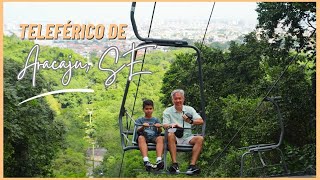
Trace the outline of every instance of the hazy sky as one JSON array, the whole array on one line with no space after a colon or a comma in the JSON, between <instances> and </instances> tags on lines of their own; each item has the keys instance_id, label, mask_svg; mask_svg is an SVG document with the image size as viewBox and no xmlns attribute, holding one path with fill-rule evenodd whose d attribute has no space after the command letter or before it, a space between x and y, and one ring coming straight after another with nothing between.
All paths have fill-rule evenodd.
<instances>
[{"instance_id":1,"label":"hazy sky","mask_svg":"<svg viewBox=\"0 0 320 180\"><path fill-rule=\"evenodd\" d=\"M15 22L20 24L25 23L35 23L43 21L49 21L53 23L63 23L69 20L75 21L106 22L114 21L116 23L126 23L130 24L130 14L131 2L123 2L119 3L109 2L70 2L66 3L54 2L4 2L4 24L11 22ZM214 2L177 2L173 3L163 2L158 2L156 7L155 20L180 19L208 19L213 3ZM257 13L255 12L256 4L255 2L217 2L214 9L212 18L228 18L236 20L240 19L250 21L255 21L257 17ZM136 8L136 15L137 19L150 19L154 3L152 2L138 2Z\"/></svg>"}]
</instances>

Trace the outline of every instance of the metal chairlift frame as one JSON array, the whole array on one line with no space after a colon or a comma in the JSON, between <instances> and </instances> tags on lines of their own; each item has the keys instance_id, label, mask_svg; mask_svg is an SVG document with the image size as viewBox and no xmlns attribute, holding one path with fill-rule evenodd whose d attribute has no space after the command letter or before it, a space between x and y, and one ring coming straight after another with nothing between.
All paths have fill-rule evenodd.
<instances>
[{"instance_id":1,"label":"metal chairlift frame","mask_svg":"<svg viewBox=\"0 0 320 180\"><path fill-rule=\"evenodd\" d=\"M288 169L286 164L285 161L284 156L280 148L278 147L282 144L284 132L284 125L282 120L282 116L280 110L280 109L276 101L281 99L281 97L267 97L263 99L263 101L267 101L272 103L276 112L279 126L281 130L278 143L276 145L275 143L271 144L261 144L251 145L247 147L239 148L242 149L247 149L247 150L241 157L240 176L241 177L243 176L244 164L244 159L246 155L253 154L258 154L259 158L263 168L268 166L263 159L263 158L261 154L263 152L274 150L276 149L277 150L280 152L281 164L279 165L282 165L285 172L288 173ZM256 168L251 168L253 169L257 169L262 167L254 167Z\"/></svg>"},{"instance_id":2,"label":"metal chairlift frame","mask_svg":"<svg viewBox=\"0 0 320 180\"><path fill-rule=\"evenodd\" d=\"M131 12L130 16L133 29L135 36L140 40L144 42L140 44L137 47L150 44L154 44L158 46L168 46L173 47L190 48L196 51L197 56L198 72L199 79L200 93L201 107L200 114L204 122L201 129L201 134L204 138L205 134L206 123L205 104L203 79L202 67L201 54L200 50L195 46L189 45L187 41L179 40L158 39L148 38L144 38L140 36L138 32L134 15L135 12L136 2L133 2L131 8ZM135 131L130 130L127 128L124 132L123 123L123 117L126 116L127 120L127 127L128 125L128 118L134 121L127 111L125 105L127 97L130 84L131 80L127 80L127 82L124 93L122 101L119 115L118 120L120 132L122 149L124 154L128 150L139 149L138 145L134 143ZM192 151L192 145L177 145L177 152L188 152ZM165 132L165 137L164 156L165 170L167 167L166 163L167 145L167 129ZM148 150L155 150L155 144L150 144L149 142L148 146ZM130 142L128 135L133 135L133 139L131 143L129 147L125 141ZM135 60L137 52L135 50L134 55Z\"/></svg>"}]
</instances>

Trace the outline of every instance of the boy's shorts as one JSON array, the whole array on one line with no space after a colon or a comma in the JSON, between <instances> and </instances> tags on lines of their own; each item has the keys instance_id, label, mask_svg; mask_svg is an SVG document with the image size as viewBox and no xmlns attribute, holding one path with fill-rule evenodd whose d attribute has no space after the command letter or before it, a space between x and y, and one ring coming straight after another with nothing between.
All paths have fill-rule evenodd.
<instances>
[{"instance_id":1,"label":"boy's shorts","mask_svg":"<svg viewBox=\"0 0 320 180\"><path fill-rule=\"evenodd\" d=\"M147 143L156 143L156 138L160 136L156 136L154 137L148 138L143 135L140 136L144 136L146 140Z\"/></svg>"},{"instance_id":2,"label":"boy's shorts","mask_svg":"<svg viewBox=\"0 0 320 180\"><path fill-rule=\"evenodd\" d=\"M189 145L190 140L195 136L192 136L194 135L190 136L186 138L178 138L176 137L177 144L180 144Z\"/></svg>"}]
</instances>

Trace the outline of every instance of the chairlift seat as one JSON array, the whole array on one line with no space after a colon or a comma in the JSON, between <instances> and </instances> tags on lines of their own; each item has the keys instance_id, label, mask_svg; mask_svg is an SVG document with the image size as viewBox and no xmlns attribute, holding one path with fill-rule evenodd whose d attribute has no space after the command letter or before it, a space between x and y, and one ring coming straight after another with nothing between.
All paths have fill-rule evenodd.
<instances>
[{"instance_id":1,"label":"chairlift seat","mask_svg":"<svg viewBox=\"0 0 320 180\"><path fill-rule=\"evenodd\" d=\"M177 144L177 152L185 152L192 151L193 145L187 145L181 144ZM139 149L137 140L138 136L137 130L138 126L136 125L135 125L133 133L132 141L132 145L137 146L137 149ZM149 150L156 150L156 144L154 143L147 143L148 149ZM165 136L165 132L164 134L162 131L161 136ZM166 141L166 139L164 143L168 143Z\"/></svg>"},{"instance_id":2,"label":"chairlift seat","mask_svg":"<svg viewBox=\"0 0 320 180\"><path fill-rule=\"evenodd\" d=\"M271 143L273 144L262 144L254 145L250 146L248 150L250 151L248 152L256 152L267 151L275 149L278 147L275 143Z\"/></svg>"}]
</instances>

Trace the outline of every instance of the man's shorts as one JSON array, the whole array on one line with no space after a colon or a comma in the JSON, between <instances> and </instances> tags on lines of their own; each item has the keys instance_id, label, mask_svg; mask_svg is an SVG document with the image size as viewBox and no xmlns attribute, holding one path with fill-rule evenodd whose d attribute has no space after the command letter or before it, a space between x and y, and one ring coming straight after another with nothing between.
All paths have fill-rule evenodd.
<instances>
[{"instance_id":1,"label":"man's shorts","mask_svg":"<svg viewBox=\"0 0 320 180\"><path fill-rule=\"evenodd\" d=\"M177 144L180 144L189 145L190 140L194 137L196 136L191 135L193 136L190 136L184 139L185 138L178 138L176 137Z\"/></svg>"}]
</instances>

